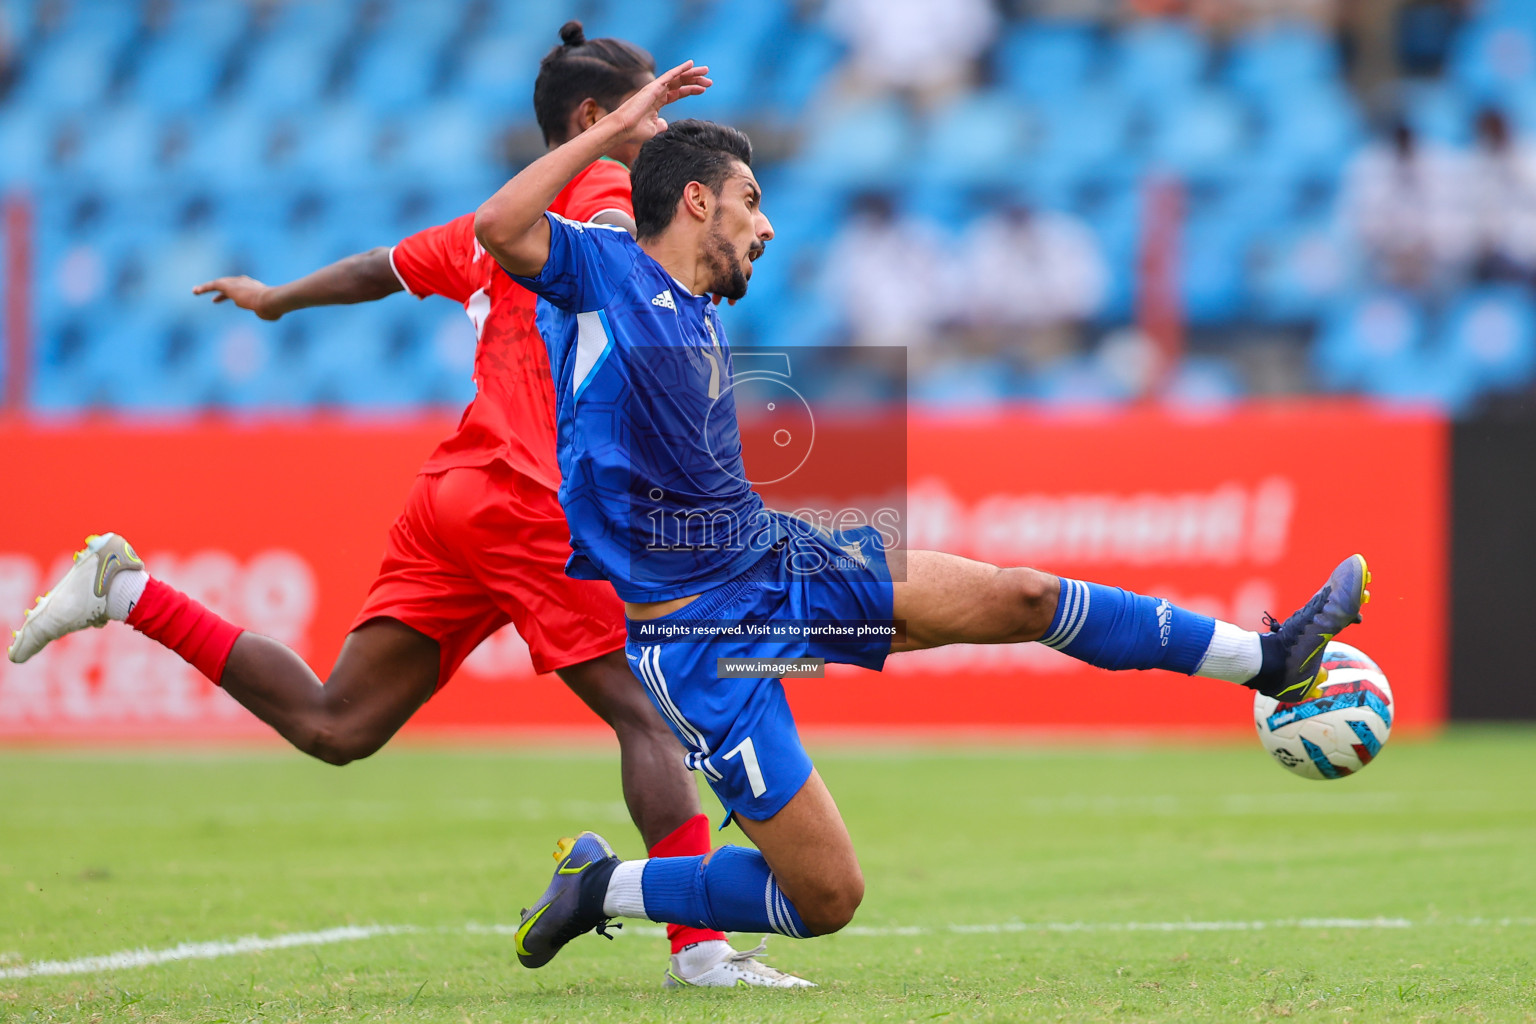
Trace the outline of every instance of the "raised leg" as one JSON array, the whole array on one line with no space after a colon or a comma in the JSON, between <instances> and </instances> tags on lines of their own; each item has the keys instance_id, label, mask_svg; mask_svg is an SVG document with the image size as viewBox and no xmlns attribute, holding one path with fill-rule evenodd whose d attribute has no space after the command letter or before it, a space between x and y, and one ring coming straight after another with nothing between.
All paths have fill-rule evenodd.
<instances>
[{"instance_id":1,"label":"raised leg","mask_svg":"<svg viewBox=\"0 0 1536 1024\"><path fill-rule=\"evenodd\" d=\"M348 636L328 679L323 683L297 654L276 640L250 632L242 633L232 649L219 683L231 696L303 752L336 766L371 755L382 747L432 694L438 683L439 649L436 641L394 619L382 618L368 622Z\"/></svg>"}]
</instances>

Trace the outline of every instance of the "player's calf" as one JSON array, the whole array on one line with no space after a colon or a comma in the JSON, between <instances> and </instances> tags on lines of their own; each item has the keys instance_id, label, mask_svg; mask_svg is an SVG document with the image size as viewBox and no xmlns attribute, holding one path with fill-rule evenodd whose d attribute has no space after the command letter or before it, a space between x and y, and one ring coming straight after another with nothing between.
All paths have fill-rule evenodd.
<instances>
[{"instance_id":1,"label":"player's calf","mask_svg":"<svg viewBox=\"0 0 1536 1024\"><path fill-rule=\"evenodd\" d=\"M893 652L911 651L957 643L1015 643L1039 640L1045 633L1055 612L1059 582L1056 576L1026 567L1001 567L942 552L915 551L905 554L905 581L893 584L893 618L906 623L907 639L893 646ZM902 568L892 568L893 575L901 575Z\"/></svg>"},{"instance_id":2,"label":"player's calf","mask_svg":"<svg viewBox=\"0 0 1536 1024\"><path fill-rule=\"evenodd\" d=\"M847 926L852 921L865 893L865 884L861 872L856 871L850 875L826 876L797 881L790 892L789 899L808 929L810 935L821 936L832 934Z\"/></svg>"}]
</instances>

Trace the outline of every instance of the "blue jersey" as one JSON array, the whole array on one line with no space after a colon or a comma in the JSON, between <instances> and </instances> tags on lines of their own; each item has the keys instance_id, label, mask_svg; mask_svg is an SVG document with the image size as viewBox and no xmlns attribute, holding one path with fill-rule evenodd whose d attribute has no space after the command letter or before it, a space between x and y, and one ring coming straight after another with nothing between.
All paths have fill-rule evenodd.
<instances>
[{"instance_id":1,"label":"blue jersey","mask_svg":"<svg viewBox=\"0 0 1536 1024\"><path fill-rule=\"evenodd\" d=\"M621 228L578 223L547 213L551 236L549 258L537 278L513 278L538 296L537 327L547 346L556 395L558 461L562 475L559 496L573 537L568 576L609 580L623 600L638 602L659 601L701 593L736 576L759 560L783 531L748 483L732 393L730 350L711 300L687 292Z\"/></svg>"}]
</instances>

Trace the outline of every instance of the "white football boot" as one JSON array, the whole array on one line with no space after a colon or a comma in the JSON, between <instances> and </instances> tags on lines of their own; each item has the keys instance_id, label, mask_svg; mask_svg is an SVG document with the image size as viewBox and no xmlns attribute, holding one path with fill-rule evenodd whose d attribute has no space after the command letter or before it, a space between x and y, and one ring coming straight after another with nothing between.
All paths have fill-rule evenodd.
<instances>
[{"instance_id":1,"label":"white football boot","mask_svg":"<svg viewBox=\"0 0 1536 1024\"><path fill-rule=\"evenodd\" d=\"M108 596L113 579L123 571L143 571L144 563L126 541L112 533L88 537L85 548L74 555L74 563L65 576L26 613L21 628L13 633L6 655L11 662L19 664L27 661L54 640L87 627L102 627L108 620Z\"/></svg>"},{"instance_id":2,"label":"white football boot","mask_svg":"<svg viewBox=\"0 0 1536 1024\"><path fill-rule=\"evenodd\" d=\"M673 955L663 983L664 987L747 987L802 988L817 987L814 983L764 964L759 959L766 954L766 939L752 950L738 952L722 941L715 940Z\"/></svg>"}]
</instances>

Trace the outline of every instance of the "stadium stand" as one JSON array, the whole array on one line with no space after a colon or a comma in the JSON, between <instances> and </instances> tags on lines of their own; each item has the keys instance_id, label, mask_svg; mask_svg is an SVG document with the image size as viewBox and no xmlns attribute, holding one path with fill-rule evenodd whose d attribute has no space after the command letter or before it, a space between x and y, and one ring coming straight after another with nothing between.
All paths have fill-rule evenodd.
<instances>
[{"instance_id":1,"label":"stadium stand","mask_svg":"<svg viewBox=\"0 0 1536 1024\"><path fill-rule=\"evenodd\" d=\"M739 340L778 344L832 343L853 333L822 261L857 192L885 188L910 216L931 220L950 244L998 193L1075 218L1090 229L1112 274L1100 311L1058 363L1011 355L949 361L915 395L928 404L1008 400L1116 402L1138 398L1092 357L1099 338L1135 320L1145 243L1144 187L1151 176L1183 185L1177 287L1200 353L1167 385L1176 401L1222 400L1263 387L1229 356L1226 337L1267 333L1309 339L1312 385L1465 409L1480 393L1528 386L1533 372L1533 305L1522 284L1484 281L1469 262L1406 294L1381 290L1381 278L1338 207L1345 171L1371 139L1372 114L1351 87L1336 39L1309 21L1256 22L1226 37L1179 19L1002 18L991 50L965 77L974 87L940 99L858 89L844 79L847 43L817 6L783 0L592 0L576 5L591 34L618 34L651 47L661 65L694 56L714 66L719 85L678 113L740 122L759 137L769 210L780 231L747 302L725 314ZM36 221L34 405L58 416L99 409L176 414L205 409L294 411L318 405L384 412L466 400L470 325L448 308L396 298L370 309L304 313L272 326L191 299L190 285L227 272L280 280L472 209L538 148L530 145L532 77L558 26L534 0L7 0L1 7L0 190L30 197ZM1503 108L1518 132L1536 130L1536 14L1521 0L1486 0L1461 22L1442 73L1400 81L1396 109L1426 145L1466 154L1480 108Z\"/></svg>"}]
</instances>

